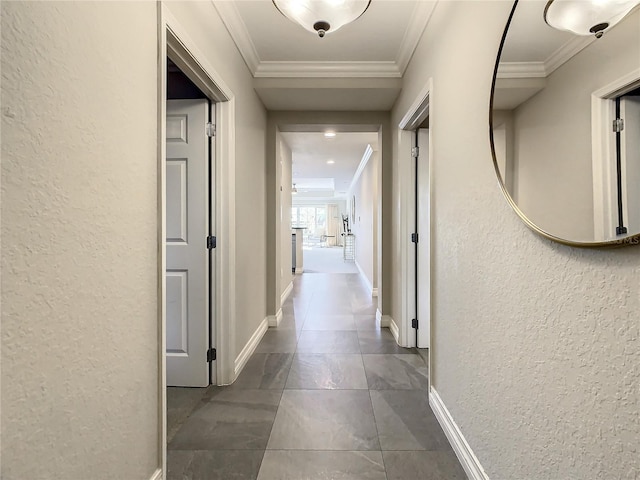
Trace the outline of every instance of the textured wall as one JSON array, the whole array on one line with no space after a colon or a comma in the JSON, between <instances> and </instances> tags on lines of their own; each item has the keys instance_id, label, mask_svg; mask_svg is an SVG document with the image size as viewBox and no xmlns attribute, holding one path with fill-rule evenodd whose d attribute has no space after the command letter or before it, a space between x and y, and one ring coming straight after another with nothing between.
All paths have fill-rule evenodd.
<instances>
[{"instance_id":1,"label":"textured wall","mask_svg":"<svg viewBox=\"0 0 640 480\"><path fill-rule=\"evenodd\" d=\"M171 12L205 56L210 65L220 73L226 83L233 91L236 101L236 183L235 187L236 197L236 317L237 321L236 336L236 355L242 350L266 315L266 213L263 207L265 196L265 143L266 113L252 86L252 77L212 3L207 1L169 1L163 3ZM251 301L246 300L250 291Z\"/></svg>"},{"instance_id":2,"label":"textured wall","mask_svg":"<svg viewBox=\"0 0 640 480\"><path fill-rule=\"evenodd\" d=\"M488 139L488 105L492 71L500 36L511 5L507 2L440 2L405 77L405 88L393 112L395 125L430 76L434 81L431 115L434 154L433 159L433 384L492 480L638 479L640 475L640 320L640 250L636 247L613 251L575 249L552 243L530 232L506 204L495 179Z\"/></svg>"},{"instance_id":3,"label":"textured wall","mask_svg":"<svg viewBox=\"0 0 640 480\"><path fill-rule=\"evenodd\" d=\"M8 480L65 479L148 479L160 463L158 455L157 210L157 16L155 3L109 3L2 2L2 450L2 478Z\"/></svg>"}]
</instances>

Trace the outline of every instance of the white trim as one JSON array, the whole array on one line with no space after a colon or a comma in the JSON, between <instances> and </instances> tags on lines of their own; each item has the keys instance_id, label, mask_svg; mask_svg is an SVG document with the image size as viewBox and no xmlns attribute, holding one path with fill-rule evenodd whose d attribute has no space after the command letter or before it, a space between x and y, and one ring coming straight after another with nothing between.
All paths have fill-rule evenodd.
<instances>
[{"instance_id":1,"label":"white trim","mask_svg":"<svg viewBox=\"0 0 640 480\"><path fill-rule=\"evenodd\" d=\"M378 297L379 292L378 289L379 288L373 288L371 294L372 297Z\"/></svg>"},{"instance_id":2,"label":"white trim","mask_svg":"<svg viewBox=\"0 0 640 480\"><path fill-rule=\"evenodd\" d=\"M396 56L396 61L397 67L403 76L414 53L435 8L437 1L427 2L418 1L412 14L410 22L405 32L403 39Z\"/></svg>"},{"instance_id":3,"label":"white trim","mask_svg":"<svg viewBox=\"0 0 640 480\"><path fill-rule=\"evenodd\" d=\"M293 289L293 281L291 281L287 287L285 289L281 296L280 303L281 301L281 306L284 304L291 293Z\"/></svg>"},{"instance_id":4,"label":"white trim","mask_svg":"<svg viewBox=\"0 0 640 480\"><path fill-rule=\"evenodd\" d=\"M399 123L399 128L402 130L415 130L422 121L428 116L429 110L429 97L433 89L433 81L431 77L416 97L413 103L407 110L405 114Z\"/></svg>"},{"instance_id":5,"label":"white trim","mask_svg":"<svg viewBox=\"0 0 640 480\"><path fill-rule=\"evenodd\" d=\"M268 327L278 327L283 317L283 313L281 307L276 314L277 315L270 315L266 318L268 318Z\"/></svg>"},{"instance_id":6,"label":"white trim","mask_svg":"<svg viewBox=\"0 0 640 480\"><path fill-rule=\"evenodd\" d=\"M560 47L547 58L544 63L546 74L547 76L554 72L558 68L597 39L593 34L589 36L572 36L571 39Z\"/></svg>"},{"instance_id":7,"label":"white trim","mask_svg":"<svg viewBox=\"0 0 640 480\"><path fill-rule=\"evenodd\" d=\"M400 345L399 340L399 330L397 325L393 319L393 318L389 317L389 328L397 344Z\"/></svg>"},{"instance_id":8,"label":"white trim","mask_svg":"<svg viewBox=\"0 0 640 480\"><path fill-rule=\"evenodd\" d=\"M260 63L259 56L246 26L234 2L228 1L212 1L213 4L244 60L252 76L256 71Z\"/></svg>"},{"instance_id":9,"label":"white trim","mask_svg":"<svg viewBox=\"0 0 640 480\"><path fill-rule=\"evenodd\" d=\"M376 319L381 328L386 328L390 327L392 320L392 318L388 315L383 315L379 309L380 308L376 309Z\"/></svg>"},{"instance_id":10,"label":"white trim","mask_svg":"<svg viewBox=\"0 0 640 480\"><path fill-rule=\"evenodd\" d=\"M260 324L235 360L234 365L234 381L238 376L257 347L268 328L268 317L266 317Z\"/></svg>"},{"instance_id":11,"label":"white trim","mask_svg":"<svg viewBox=\"0 0 640 480\"><path fill-rule=\"evenodd\" d=\"M374 151L370 144L368 144L363 155L359 164L353 176L350 184L346 192L352 191L354 187L365 168Z\"/></svg>"},{"instance_id":12,"label":"white trim","mask_svg":"<svg viewBox=\"0 0 640 480\"><path fill-rule=\"evenodd\" d=\"M474 480L490 480L473 451L434 387L430 387L429 403L434 413L440 424L469 479Z\"/></svg>"},{"instance_id":13,"label":"white trim","mask_svg":"<svg viewBox=\"0 0 640 480\"><path fill-rule=\"evenodd\" d=\"M255 78L366 78L370 77L387 78L402 78L402 73L394 61L363 61L357 62L335 61L331 62L327 61L261 61L253 73Z\"/></svg>"},{"instance_id":14,"label":"white trim","mask_svg":"<svg viewBox=\"0 0 640 480\"><path fill-rule=\"evenodd\" d=\"M303 267L297 268L299 267L296 267L295 272L295 274L299 275L304 273L304 269Z\"/></svg>"},{"instance_id":15,"label":"white trim","mask_svg":"<svg viewBox=\"0 0 640 480\"><path fill-rule=\"evenodd\" d=\"M359 264L357 260L355 260L354 263L358 270L360 275L366 286L371 296L373 297L373 286L371 282L368 278L363 270Z\"/></svg>"},{"instance_id":16,"label":"white trim","mask_svg":"<svg viewBox=\"0 0 640 480\"><path fill-rule=\"evenodd\" d=\"M546 78L547 74L544 62L500 62L498 67L497 78L501 79L504 78Z\"/></svg>"},{"instance_id":17,"label":"white trim","mask_svg":"<svg viewBox=\"0 0 640 480\"><path fill-rule=\"evenodd\" d=\"M164 478L163 474L163 470L160 468L158 468L152 475L150 478L150 480L163 480Z\"/></svg>"}]
</instances>

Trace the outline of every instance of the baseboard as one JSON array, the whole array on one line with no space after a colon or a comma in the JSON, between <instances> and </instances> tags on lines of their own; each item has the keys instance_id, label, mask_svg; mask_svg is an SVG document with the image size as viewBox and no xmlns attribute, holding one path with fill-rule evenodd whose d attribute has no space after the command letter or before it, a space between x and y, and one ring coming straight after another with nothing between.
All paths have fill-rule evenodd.
<instances>
[{"instance_id":1,"label":"baseboard","mask_svg":"<svg viewBox=\"0 0 640 480\"><path fill-rule=\"evenodd\" d=\"M276 314L277 315L271 315L267 317L268 321L268 327L278 327L283 317L283 313L281 307Z\"/></svg>"},{"instance_id":2,"label":"baseboard","mask_svg":"<svg viewBox=\"0 0 640 480\"><path fill-rule=\"evenodd\" d=\"M372 297L378 297L378 288L373 288L372 291Z\"/></svg>"},{"instance_id":3,"label":"baseboard","mask_svg":"<svg viewBox=\"0 0 640 480\"><path fill-rule=\"evenodd\" d=\"M253 353L268 328L269 321L269 317L266 317L260 324L249 340L235 360L234 365L234 381L242 370Z\"/></svg>"},{"instance_id":4,"label":"baseboard","mask_svg":"<svg viewBox=\"0 0 640 480\"><path fill-rule=\"evenodd\" d=\"M392 320L390 316L388 315L383 315L379 309L376 309L376 319L381 328L389 328Z\"/></svg>"},{"instance_id":5,"label":"baseboard","mask_svg":"<svg viewBox=\"0 0 640 480\"><path fill-rule=\"evenodd\" d=\"M304 269L302 268L296 268L295 270L295 274L300 274L304 273Z\"/></svg>"},{"instance_id":6,"label":"baseboard","mask_svg":"<svg viewBox=\"0 0 640 480\"><path fill-rule=\"evenodd\" d=\"M163 478L162 469L159 468L154 472L150 478L150 480L162 480Z\"/></svg>"},{"instance_id":7,"label":"baseboard","mask_svg":"<svg viewBox=\"0 0 640 480\"><path fill-rule=\"evenodd\" d=\"M373 290L374 292L373 286L371 282L357 261L356 259L354 262L359 272L359 273L367 288L372 297L378 295L373 295Z\"/></svg>"},{"instance_id":8,"label":"baseboard","mask_svg":"<svg viewBox=\"0 0 640 480\"><path fill-rule=\"evenodd\" d=\"M470 480L489 480L489 478L448 410L437 392L432 386L429 395L429 403L434 413L445 433L457 457Z\"/></svg>"},{"instance_id":9,"label":"baseboard","mask_svg":"<svg viewBox=\"0 0 640 480\"><path fill-rule=\"evenodd\" d=\"M280 304L281 306L284 304L288 297L291 293L293 289L293 282L290 282L288 286L285 289L281 296Z\"/></svg>"},{"instance_id":10,"label":"baseboard","mask_svg":"<svg viewBox=\"0 0 640 480\"><path fill-rule=\"evenodd\" d=\"M399 345L399 329L393 318L389 317L389 328L397 344Z\"/></svg>"}]
</instances>

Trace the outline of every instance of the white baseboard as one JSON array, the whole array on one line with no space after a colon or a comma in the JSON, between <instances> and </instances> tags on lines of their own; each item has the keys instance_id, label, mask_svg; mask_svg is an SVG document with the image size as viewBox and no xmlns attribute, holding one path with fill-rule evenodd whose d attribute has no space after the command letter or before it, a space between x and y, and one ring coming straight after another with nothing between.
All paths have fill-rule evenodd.
<instances>
[{"instance_id":1,"label":"white baseboard","mask_svg":"<svg viewBox=\"0 0 640 480\"><path fill-rule=\"evenodd\" d=\"M392 320L390 316L388 315L383 315L379 309L376 309L376 319L381 328L389 328Z\"/></svg>"},{"instance_id":2,"label":"white baseboard","mask_svg":"<svg viewBox=\"0 0 640 480\"><path fill-rule=\"evenodd\" d=\"M257 346L267 330L269 322L269 317L266 317L260 324L235 360L234 365L234 381L242 370L251 356L254 352Z\"/></svg>"},{"instance_id":3,"label":"white baseboard","mask_svg":"<svg viewBox=\"0 0 640 480\"><path fill-rule=\"evenodd\" d=\"M393 318L389 317L389 328L397 344L399 345L399 329Z\"/></svg>"},{"instance_id":4,"label":"white baseboard","mask_svg":"<svg viewBox=\"0 0 640 480\"><path fill-rule=\"evenodd\" d=\"M489 480L488 476L477 458L437 392L432 386L429 395L429 403L434 413L445 433L457 457L470 480Z\"/></svg>"},{"instance_id":5,"label":"white baseboard","mask_svg":"<svg viewBox=\"0 0 640 480\"><path fill-rule=\"evenodd\" d=\"M267 317L268 321L268 327L278 327L283 317L283 313L281 307L276 314L277 315L271 315Z\"/></svg>"},{"instance_id":6,"label":"white baseboard","mask_svg":"<svg viewBox=\"0 0 640 480\"><path fill-rule=\"evenodd\" d=\"M162 469L159 468L154 472L150 478L150 480L162 480L163 478Z\"/></svg>"},{"instance_id":7,"label":"white baseboard","mask_svg":"<svg viewBox=\"0 0 640 480\"><path fill-rule=\"evenodd\" d=\"M358 270L360 275L366 286L372 297L377 295L377 288L376 291L376 295L373 295L373 290L374 292L373 286L371 282L357 261L356 259L354 262Z\"/></svg>"},{"instance_id":8,"label":"white baseboard","mask_svg":"<svg viewBox=\"0 0 640 480\"><path fill-rule=\"evenodd\" d=\"M378 297L378 288L373 288L372 291L372 297Z\"/></svg>"},{"instance_id":9,"label":"white baseboard","mask_svg":"<svg viewBox=\"0 0 640 480\"><path fill-rule=\"evenodd\" d=\"M281 306L284 304L288 297L291 293L293 289L293 282L290 282L288 286L285 289L281 296Z\"/></svg>"},{"instance_id":10,"label":"white baseboard","mask_svg":"<svg viewBox=\"0 0 640 480\"><path fill-rule=\"evenodd\" d=\"M302 268L297 268L296 266L295 273L296 274L300 274L304 273L304 269Z\"/></svg>"}]
</instances>

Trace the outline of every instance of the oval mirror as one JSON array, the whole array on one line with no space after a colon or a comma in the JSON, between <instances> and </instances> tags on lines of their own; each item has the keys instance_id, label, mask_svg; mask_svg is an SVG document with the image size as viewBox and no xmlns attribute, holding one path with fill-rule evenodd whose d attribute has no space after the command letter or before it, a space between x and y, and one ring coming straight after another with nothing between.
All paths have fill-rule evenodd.
<instances>
[{"instance_id":1,"label":"oval mirror","mask_svg":"<svg viewBox=\"0 0 640 480\"><path fill-rule=\"evenodd\" d=\"M598 39L592 34L584 36L553 28L545 20L546 9L555 2L588 6L591 1L573 2L569 0L520 0L515 3L505 30L497 59L492 91L490 128L495 167L506 198L529 227L548 238L575 246L602 246L640 243L640 8L632 9L619 23L610 25Z\"/></svg>"}]
</instances>

